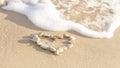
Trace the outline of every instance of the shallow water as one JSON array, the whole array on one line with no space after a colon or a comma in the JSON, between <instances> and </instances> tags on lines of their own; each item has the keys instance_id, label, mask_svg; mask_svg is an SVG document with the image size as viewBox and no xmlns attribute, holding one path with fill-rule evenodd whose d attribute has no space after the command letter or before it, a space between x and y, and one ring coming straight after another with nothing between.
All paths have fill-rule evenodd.
<instances>
[{"instance_id":1,"label":"shallow water","mask_svg":"<svg viewBox=\"0 0 120 68\"><path fill-rule=\"evenodd\" d=\"M16 2L14 1L8 2L8 5L6 6L1 7L6 10L10 10L13 11L26 15L32 22L34 24L40 28L47 30L54 31L63 31L72 30L77 32L83 35L88 37L101 38L111 38L113 36L114 32L120 25L120 13L119 15L120 7L120 1L118 0L106 1L108 0L100 0L96 1L92 0L80 0L82 1L76 0L66 0L68 1L60 0L51 1L47 0L40 0L42 1L35 3L37 4L31 5L27 5L29 4L20 1ZM58 12L60 11L63 15L63 16ZM62 19L65 17L66 20ZM28 11L30 12L27 12ZM47 19L49 20L46 20ZM71 22L72 21L74 22Z\"/></svg>"},{"instance_id":2,"label":"shallow water","mask_svg":"<svg viewBox=\"0 0 120 68\"><path fill-rule=\"evenodd\" d=\"M52 0L56 7L60 12L64 14L66 20L71 20L77 23L79 23L87 27L88 28L93 29L91 30L102 31L105 29L106 23L108 24L109 23L113 23L111 22L115 19L113 17L115 13L113 9L112 8L113 4L112 3L105 0L104 1L100 0L95 1L91 0Z\"/></svg>"}]
</instances>

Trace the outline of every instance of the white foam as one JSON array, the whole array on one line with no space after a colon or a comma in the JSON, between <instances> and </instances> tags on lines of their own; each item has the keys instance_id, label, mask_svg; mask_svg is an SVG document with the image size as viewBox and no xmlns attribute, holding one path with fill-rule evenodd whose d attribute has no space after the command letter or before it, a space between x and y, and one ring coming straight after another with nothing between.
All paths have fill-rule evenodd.
<instances>
[{"instance_id":1,"label":"white foam","mask_svg":"<svg viewBox=\"0 0 120 68\"><path fill-rule=\"evenodd\" d=\"M112 24L107 25L106 30L105 30L102 32L93 31L93 30L87 28L80 24L70 21L65 20L63 16L55 7L51 0L30 0L32 1L24 0L25 1L21 0L9 0L8 3L8 5L1 7L6 10L13 11L26 15L32 22L32 23L41 28L46 30L55 31L62 31L73 30L85 36L97 38L110 38L112 37L114 32L119 26L120 25L119 21L120 19L118 18L120 18L118 14L119 14L118 10L116 10L114 6L112 6L112 10L114 7L115 13L114 17L115 19ZM93 3L96 1L92 0L94 1L90 0L93 1L88 4L92 5L96 3ZM114 4L113 1L109 1L110 3ZM108 0L101 0L103 1L107 1ZM32 2L35 1L37 2ZM116 0L118 1L120 0ZM117 3L116 1L115 3ZM117 6L118 8L118 5Z\"/></svg>"}]
</instances>

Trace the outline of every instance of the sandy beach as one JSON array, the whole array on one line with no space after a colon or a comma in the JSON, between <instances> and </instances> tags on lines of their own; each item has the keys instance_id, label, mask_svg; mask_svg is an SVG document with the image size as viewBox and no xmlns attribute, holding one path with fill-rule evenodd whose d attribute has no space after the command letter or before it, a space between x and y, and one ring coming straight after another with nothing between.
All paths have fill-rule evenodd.
<instances>
[{"instance_id":1,"label":"sandy beach","mask_svg":"<svg viewBox=\"0 0 120 68\"><path fill-rule=\"evenodd\" d=\"M60 56L57 56L48 51L44 50L43 50L37 46L32 41L31 42L29 37L31 33L32 34L42 32L47 32L49 31L44 31L38 28L31 23L25 16L14 12L6 11L0 9L0 68L120 68L120 28L116 30L114 37L110 39L96 39L84 37L74 32L50 32L48 33L58 34L62 34L64 33L69 34L76 37L77 39L75 42L75 43L74 47L61 54Z\"/></svg>"}]
</instances>

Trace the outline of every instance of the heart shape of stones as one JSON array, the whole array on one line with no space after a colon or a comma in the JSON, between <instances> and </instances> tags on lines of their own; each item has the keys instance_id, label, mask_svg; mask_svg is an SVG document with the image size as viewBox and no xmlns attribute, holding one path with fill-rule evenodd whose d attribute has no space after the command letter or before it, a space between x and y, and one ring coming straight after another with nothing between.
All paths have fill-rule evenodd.
<instances>
[{"instance_id":1,"label":"heart shape of stones","mask_svg":"<svg viewBox=\"0 0 120 68\"><path fill-rule=\"evenodd\" d=\"M72 48L73 46L74 40L75 42L75 37L67 35L68 34L63 34L62 36L54 35L54 36L43 33L39 33L41 34L36 34L32 35L32 41L34 42L43 49L46 50L48 50L56 55L58 55L63 52L67 50L68 49ZM61 40L63 39L67 39L67 41L65 41L64 46L61 46L56 48L47 44L46 44L40 40L42 40L42 38L40 37L48 38L55 42L56 39L61 39Z\"/></svg>"}]
</instances>

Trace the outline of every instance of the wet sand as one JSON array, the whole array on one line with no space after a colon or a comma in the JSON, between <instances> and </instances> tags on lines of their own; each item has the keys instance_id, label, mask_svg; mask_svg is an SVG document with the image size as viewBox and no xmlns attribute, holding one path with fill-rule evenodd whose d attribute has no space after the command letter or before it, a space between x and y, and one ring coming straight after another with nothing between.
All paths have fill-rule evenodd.
<instances>
[{"instance_id":1,"label":"wet sand","mask_svg":"<svg viewBox=\"0 0 120 68\"><path fill-rule=\"evenodd\" d=\"M120 28L116 30L114 37L110 39L98 39L88 38L80 35L74 32L68 31L70 32L49 32L51 33L58 34L62 35L60 34L66 33L74 36L78 39L75 42L75 43L74 47L61 54L60 56L57 56L49 52L50 51L43 50L37 46L31 41L29 37L31 33L32 34L40 32L47 32L49 31L44 31L38 28L31 23L25 16L14 12L6 11L0 9L0 68L120 68Z\"/></svg>"}]
</instances>

